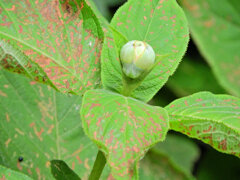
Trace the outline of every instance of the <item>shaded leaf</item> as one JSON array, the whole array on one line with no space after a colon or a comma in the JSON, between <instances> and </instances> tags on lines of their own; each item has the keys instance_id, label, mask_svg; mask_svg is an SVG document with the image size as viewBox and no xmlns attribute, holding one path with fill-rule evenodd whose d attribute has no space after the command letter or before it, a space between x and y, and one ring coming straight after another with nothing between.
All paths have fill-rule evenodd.
<instances>
[{"instance_id":1,"label":"shaded leaf","mask_svg":"<svg viewBox=\"0 0 240 180\"><path fill-rule=\"evenodd\" d=\"M85 90L99 87L100 83L100 59L99 61L103 37L103 32L97 19L90 7L86 4L84 0L69 1L65 0L57 1L59 0L33 1L24 0L16 2L15 0L4 0L0 2L0 17L3 21L0 25L0 37L9 40L13 44L18 45L21 50L29 58L38 64L44 71L55 86L62 92L70 92L78 94L83 94ZM20 63L18 58L16 63Z\"/></svg>"},{"instance_id":2,"label":"shaded leaf","mask_svg":"<svg viewBox=\"0 0 240 180\"><path fill-rule=\"evenodd\" d=\"M175 167L169 159L168 156L163 155L153 151L150 151L143 159L140 163L139 178L141 180L185 180L189 179L182 171Z\"/></svg>"},{"instance_id":3,"label":"shaded leaf","mask_svg":"<svg viewBox=\"0 0 240 180\"><path fill-rule=\"evenodd\" d=\"M157 153L162 154L168 157L171 162L175 167L184 172L188 176L190 176L195 162L199 156L199 150L197 146L193 141L188 138L180 136L169 134L164 142L159 143L155 146L153 147L152 151L159 152Z\"/></svg>"},{"instance_id":4,"label":"shaded leaf","mask_svg":"<svg viewBox=\"0 0 240 180\"><path fill-rule=\"evenodd\" d=\"M106 34L102 52L102 82L104 87L121 93L125 89L132 86L131 83L136 84L129 96L145 101L149 101L165 83L169 76L173 74L186 50L187 44L189 39L188 34L187 22L184 13L175 1L157 0L150 1L148 0L138 1L134 0L130 0L120 8L114 16L110 24L122 35L115 35L111 33ZM145 41L152 46L157 56L156 61L157 62L151 72L141 79L131 81L124 76L119 59L119 52L122 46L122 43L117 43L119 38L124 38L128 41L133 40L138 40Z\"/></svg>"},{"instance_id":5,"label":"shaded leaf","mask_svg":"<svg viewBox=\"0 0 240 180\"><path fill-rule=\"evenodd\" d=\"M209 63L221 85L227 90L235 95L240 96L240 83L239 79L240 73L240 22L240 14L239 16L240 9L239 0L222 0L220 4L218 0L178 0L184 9L189 22L193 38L197 45L200 51Z\"/></svg>"},{"instance_id":6,"label":"shaded leaf","mask_svg":"<svg viewBox=\"0 0 240 180\"><path fill-rule=\"evenodd\" d=\"M27 176L23 174L12 170L0 165L0 179L3 180L33 180Z\"/></svg>"},{"instance_id":7,"label":"shaded leaf","mask_svg":"<svg viewBox=\"0 0 240 180\"><path fill-rule=\"evenodd\" d=\"M87 179L96 156L97 152L97 148L85 135L81 126L81 122L79 118L79 112L82 98L79 96L67 96L57 92L51 88L31 81L28 79L19 75L7 72L2 70L0 73L0 117L1 121L0 126L0 152L3 165L22 172L35 179L53 179L50 169L50 160L55 159L64 160L70 168L77 172L82 179ZM21 161L18 160L21 156Z\"/></svg>"},{"instance_id":8,"label":"shaded leaf","mask_svg":"<svg viewBox=\"0 0 240 180\"><path fill-rule=\"evenodd\" d=\"M203 157L199 164L197 172L197 179L200 180L227 180L225 179L234 180L239 180L240 178L239 170L240 164L240 160L236 157L220 153L211 149L208 150L208 151Z\"/></svg>"},{"instance_id":9,"label":"shaded leaf","mask_svg":"<svg viewBox=\"0 0 240 180\"><path fill-rule=\"evenodd\" d=\"M71 170L65 162L60 160L51 160L51 170L52 174L55 178L57 180L81 180L75 172Z\"/></svg>"},{"instance_id":10,"label":"shaded leaf","mask_svg":"<svg viewBox=\"0 0 240 180\"><path fill-rule=\"evenodd\" d=\"M131 98L129 98L104 90L89 90L84 96L81 111L81 116L83 120L83 126L86 133L98 146L103 151L106 156L108 165L111 167L112 175L117 179L137 179L137 171L136 164L143 156L146 151L157 142L163 141L168 130L168 116L165 110L159 107L154 106L150 106L144 103Z\"/></svg>"},{"instance_id":11,"label":"shaded leaf","mask_svg":"<svg viewBox=\"0 0 240 180\"><path fill-rule=\"evenodd\" d=\"M211 93L207 92L201 92L190 96L179 99L175 101L168 105L165 109L169 112L170 118L170 128L173 130L178 131L187 135L191 137L199 139L204 142L210 145L219 151L230 154L240 157L240 99L232 96L226 95L215 95Z\"/></svg>"},{"instance_id":12,"label":"shaded leaf","mask_svg":"<svg viewBox=\"0 0 240 180\"><path fill-rule=\"evenodd\" d=\"M200 63L196 60L185 57L178 68L174 74L168 81L166 85L177 95L181 97L183 96L192 95L190 94L196 93L200 91L209 91L213 93L226 93L223 89L218 83L211 70L209 67L201 63Z\"/></svg>"}]
</instances>

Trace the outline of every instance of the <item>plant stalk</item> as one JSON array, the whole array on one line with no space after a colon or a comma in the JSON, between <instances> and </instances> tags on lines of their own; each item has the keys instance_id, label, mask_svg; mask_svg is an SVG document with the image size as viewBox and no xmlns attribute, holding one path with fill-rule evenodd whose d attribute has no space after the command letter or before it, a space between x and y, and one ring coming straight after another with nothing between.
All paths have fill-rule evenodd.
<instances>
[{"instance_id":1,"label":"plant stalk","mask_svg":"<svg viewBox=\"0 0 240 180\"><path fill-rule=\"evenodd\" d=\"M89 177L89 180L99 180L100 177L104 168L106 163L106 159L103 153L99 150L95 161L94 164L93 168Z\"/></svg>"}]
</instances>

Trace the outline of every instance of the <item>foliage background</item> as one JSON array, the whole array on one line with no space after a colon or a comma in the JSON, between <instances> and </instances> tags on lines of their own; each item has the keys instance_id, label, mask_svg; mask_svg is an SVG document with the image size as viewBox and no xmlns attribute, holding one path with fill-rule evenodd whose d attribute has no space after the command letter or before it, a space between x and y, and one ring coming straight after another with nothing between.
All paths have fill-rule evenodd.
<instances>
[{"instance_id":1,"label":"foliage background","mask_svg":"<svg viewBox=\"0 0 240 180\"><path fill-rule=\"evenodd\" d=\"M154 97L149 103L149 104L161 106L163 107L167 105L175 99L196 93L200 91L209 91L215 94L228 94L216 79L212 70L199 51L196 45L191 38L189 44L188 49L182 61L174 74L168 81L165 85ZM198 154L200 155L193 155L193 160L194 164L192 169L192 173L200 180L213 180L230 179L235 180L240 179L239 169L240 167L240 160L236 157L229 155L220 153L209 146L199 141L194 139L190 139L181 134L175 133L177 132L170 131L170 136L176 136L180 138L186 139L197 145L199 151L196 151L196 149L190 147L190 152ZM100 11L105 17L109 22L116 11L126 0L113 0L115 1L107 0L94 0L96 5ZM149 153L143 160L147 165L150 162L151 156L158 162L157 158L164 159L162 156L152 155ZM154 166L156 169L156 174L159 174L160 169ZM166 142L169 142L171 138L167 137ZM179 154L181 156L187 152L184 148L185 153ZM144 174L140 171L140 177ZM156 176L155 178L164 178L162 177ZM175 142L175 146L180 143ZM162 163L160 167L165 167ZM151 161L152 164L155 164L154 161ZM180 165L180 167L184 167L184 165ZM154 175L150 178L154 179ZM177 161L173 161L172 160L173 164ZM175 151L171 156L176 153Z\"/></svg>"}]
</instances>

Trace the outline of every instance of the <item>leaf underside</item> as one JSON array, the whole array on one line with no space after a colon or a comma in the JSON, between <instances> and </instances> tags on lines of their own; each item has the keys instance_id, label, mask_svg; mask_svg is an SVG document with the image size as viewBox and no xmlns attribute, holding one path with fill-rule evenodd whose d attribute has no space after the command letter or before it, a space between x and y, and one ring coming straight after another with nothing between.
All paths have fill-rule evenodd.
<instances>
[{"instance_id":1,"label":"leaf underside","mask_svg":"<svg viewBox=\"0 0 240 180\"><path fill-rule=\"evenodd\" d=\"M240 99L232 96L226 95L215 95L211 93L207 92L200 92L187 97L182 98L177 100L170 104L165 108L169 112L170 120L170 129L183 133L191 137L196 138L210 145L214 148L221 152L232 154L240 158Z\"/></svg>"}]
</instances>

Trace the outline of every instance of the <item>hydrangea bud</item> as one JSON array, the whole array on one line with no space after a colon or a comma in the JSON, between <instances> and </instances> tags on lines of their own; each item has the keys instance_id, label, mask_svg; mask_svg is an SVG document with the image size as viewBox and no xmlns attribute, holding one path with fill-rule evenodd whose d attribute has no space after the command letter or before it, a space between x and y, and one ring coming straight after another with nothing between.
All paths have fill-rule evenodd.
<instances>
[{"instance_id":1,"label":"hydrangea bud","mask_svg":"<svg viewBox=\"0 0 240 180\"><path fill-rule=\"evenodd\" d=\"M123 68L123 72L129 77L135 79L133 78L138 78L142 73L152 68L155 62L155 53L151 46L145 42L136 40L132 40L134 41L130 41L123 46L120 52L120 58Z\"/></svg>"}]
</instances>

